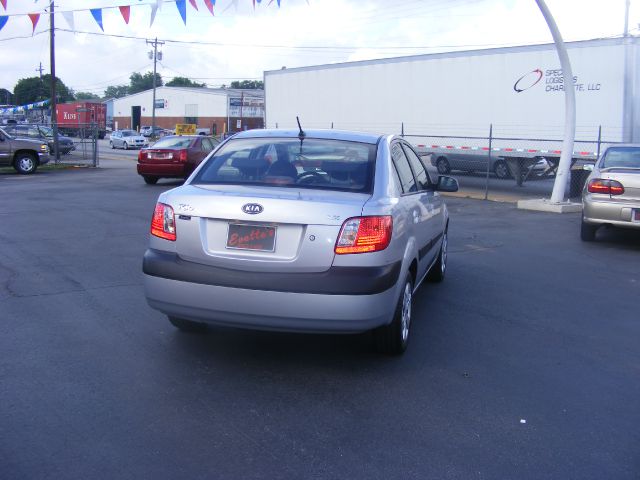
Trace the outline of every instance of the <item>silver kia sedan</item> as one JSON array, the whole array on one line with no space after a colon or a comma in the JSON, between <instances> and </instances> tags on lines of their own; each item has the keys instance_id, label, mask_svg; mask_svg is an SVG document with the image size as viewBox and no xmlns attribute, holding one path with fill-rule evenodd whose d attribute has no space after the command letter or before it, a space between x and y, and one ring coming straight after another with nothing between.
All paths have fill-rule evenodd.
<instances>
[{"instance_id":1,"label":"silver kia sedan","mask_svg":"<svg viewBox=\"0 0 640 480\"><path fill-rule=\"evenodd\" d=\"M444 279L447 263L448 211L440 193L457 191L458 183L451 177L430 178L424 164L409 143L399 137L336 131L300 131L260 130L241 132L223 143L193 172L184 185L161 194L152 217L149 247L143 259L145 294L150 306L166 314L173 325L182 330L199 331L209 324L258 329L305 332L352 333L373 330L378 350L398 355L406 349L410 332L413 295L425 278L436 282Z\"/></svg>"}]
</instances>

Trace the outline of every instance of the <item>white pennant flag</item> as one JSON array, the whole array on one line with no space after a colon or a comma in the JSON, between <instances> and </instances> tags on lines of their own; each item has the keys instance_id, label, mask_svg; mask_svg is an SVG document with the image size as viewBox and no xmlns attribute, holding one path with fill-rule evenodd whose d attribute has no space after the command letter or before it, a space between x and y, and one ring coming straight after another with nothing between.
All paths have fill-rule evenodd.
<instances>
[{"instance_id":1,"label":"white pennant flag","mask_svg":"<svg viewBox=\"0 0 640 480\"><path fill-rule=\"evenodd\" d=\"M74 22L74 15L72 11L64 11L66 12L62 12L62 14L64 18L70 29L70 30L75 31Z\"/></svg>"},{"instance_id":2,"label":"white pennant flag","mask_svg":"<svg viewBox=\"0 0 640 480\"><path fill-rule=\"evenodd\" d=\"M159 8L158 5L152 5L152 4L150 5L151 11L151 16L150 23L150 27L153 25L156 15L158 8Z\"/></svg>"},{"instance_id":3,"label":"white pennant flag","mask_svg":"<svg viewBox=\"0 0 640 480\"><path fill-rule=\"evenodd\" d=\"M157 9L161 9L163 1L164 0L156 0L156 7Z\"/></svg>"}]
</instances>

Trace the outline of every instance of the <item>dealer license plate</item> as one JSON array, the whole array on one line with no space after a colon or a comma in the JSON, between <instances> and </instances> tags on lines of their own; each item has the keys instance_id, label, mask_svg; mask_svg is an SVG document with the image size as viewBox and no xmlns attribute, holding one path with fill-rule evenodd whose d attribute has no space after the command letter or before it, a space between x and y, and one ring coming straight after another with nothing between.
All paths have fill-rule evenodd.
<instances>
[{"instance_id":1,"label":"dealer license plate","mask_svg":"<svg viewBox=\"0 0 640 480\"><path fill-rule=\"evenodd\" d=\"M255 225L249 224L229 223L228 234L226 247L230 249L251 250L258 251L271 252L275 252L276 226L271 226Z\"/></svg>"},{"instance_id":2,"label":"dealer license plate","mask_svg":"<svg viewBox=\"0 0 640 480\"><path fill-rule=\"evenodd\" d=\"M632 213L632 220L635 222L640 222L640 209L634 209Z\"/></svg>"},{"instance_id":3,"label":"dealer license plate","mask_svg":"<svg viewBox=\"0 0 640 480\"><path fill-rule=\"evenodd\" d=\"M148 154L148 158L152 159L161 160L167 160L172 158L174 154L170 153L154 152L149 152Z\"/></svg>"}]
</instances>

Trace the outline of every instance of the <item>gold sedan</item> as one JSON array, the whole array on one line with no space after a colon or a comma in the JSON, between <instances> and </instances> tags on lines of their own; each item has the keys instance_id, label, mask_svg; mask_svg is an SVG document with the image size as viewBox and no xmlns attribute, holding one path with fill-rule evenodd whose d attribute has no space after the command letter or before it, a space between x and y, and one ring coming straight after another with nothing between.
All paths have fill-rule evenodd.
<instances>
[{"instance_id":1,"label":"gold sedan","mask_svg":"<svg viewBox=\"0 0 640 480\"><path fill-rule=\"evenodd\" d=\"M586 241L595 241L597 229L602 225L607 225L626 228L640 228L640 145L624 145L620 144L608 148L596 164L585 185L582 196L583 210L581 229L581 240Z\"/></svg>"}]
</instances>

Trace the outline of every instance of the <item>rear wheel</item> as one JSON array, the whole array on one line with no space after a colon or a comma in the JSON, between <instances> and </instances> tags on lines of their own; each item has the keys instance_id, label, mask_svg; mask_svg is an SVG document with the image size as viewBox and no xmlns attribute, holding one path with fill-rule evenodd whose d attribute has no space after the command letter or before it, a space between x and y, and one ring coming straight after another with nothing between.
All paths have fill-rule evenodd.
<instances>
[{"instance_id":1,"label":"rear wheel","mask_svg":"<svg viewBox=\"0 0 640 480\"><path fill-rule=\"evenodd\" d=\"M504 161L500 160L495 163L494 168L494 172L499 179L506 179L510 177L510 172L508 166Z\"/></svg>"},{"instance_id":2,"label":"rear wheel","mask_svg":"<svg viewBox=\"0 0 640 480\"><path fill-rule=\"evenodd\" d=\"M14 161L14 167L17 172L21 174L31 174L35 172L38 165L37 160L33 154L27 153L18 153Z\"/></svg>"},{"instance_id":3,"label":"rear wheel","mask_svg":"<svg viewBox=\"0 0 640 480\"><path fill-rule=\"evenodd\" d=\"M427 279L432 282L441 282L444 280L446 271L447 263L448 234L445 229L443 236L440 252L438 253L438 258L427 275Z\"/></svg>"},{"instance_id":4,"label":"rear wheel","mask_svg":"<svg viewBox=\"0 0 640 480\"><path fill-rule=\"evenodd\" d=\"M436 162L436 167L439 174L443 174L444 175L449 174L451 170L450 165L446 157L439 157Z\"/></svg>"},{"instance_id":5,"label":"rear wheel","mask_svg":"<svg viewBox=\"0 0 640 480\"><path fill-rule=\"evenodd\" d=\"M376 328L373 333L377 350L382 353L397 355L402 354L406 349L408 344L411 324L412 297L413 291L413 279L410 273L407 273L402 292L398 301L392 322L388 325Z\"/></svg>"},{"instance_id":6,"label":"rear wheel","mask_svg":"<svg viewBox=\"0 0 640 480\"><path fill-rule=\"evenodd\" d=\"M168 318L171 324L183 332L200 333L206 331L206 324L199 322L192 321L170 316Z\"/></svg>"},{"instance_id":7,"label":"rear wheel","mask_svg":"<svg viewBox=\"0 0 640 480\"><path fill-rule=\"evenodd\" d=\"M146 175L143 175L143 178L146 184L153 185L157 183L158 181L158 177Z\"/></svg>"},{"instance_id":8,"label":"rear wheel","mask_svg":"<svg viewBox=\"0 0 640 480\"><path fill-rule=\"evenodd\" d=\"M581 225L581 231L580 236L582 241L591 242L595 240L596 233L598 226L586 223L583 218Z\"/></svg>"}]
</instances>

